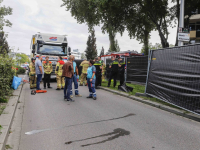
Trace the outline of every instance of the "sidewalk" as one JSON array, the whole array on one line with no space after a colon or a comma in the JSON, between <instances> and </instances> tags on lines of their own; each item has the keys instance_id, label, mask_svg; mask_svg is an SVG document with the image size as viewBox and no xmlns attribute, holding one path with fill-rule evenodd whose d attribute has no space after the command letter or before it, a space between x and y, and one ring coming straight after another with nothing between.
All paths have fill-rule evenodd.
<instances>
[{"instance_id":1,"label":"sidewalk","mask_svg":"<svg viewBox=\"0 0 200 150\"><path fill-rule=\"evenodd\" d=\"M1 116L0 117L0 124L2 127L0 135L0 150L4 150L5 148L5 144L9 134L12 123L15 113L19 100L20 96L23 86L22 83L18 88L18 89L13 92L13 96L11 96Z\"/></svg>"},{"instance_id":2,"label":"sidewalk","mask_svg":"<svg viewBox=\"0 0 200 150\"><path fill-rule=\"evenodd\" d=\"M192 113L187 113L183 110L176 109L168 106L164 105L154 102L150 101L151 100L146 100L142 98L127 94L127 93L115 90L110 89L105 87L100 87L100 89L111 92L115 94L129 98L133 100L135 100L142 103L158 108L180 116L193 120L200 122L200 116Z\"/></svg>"}]
</instances>

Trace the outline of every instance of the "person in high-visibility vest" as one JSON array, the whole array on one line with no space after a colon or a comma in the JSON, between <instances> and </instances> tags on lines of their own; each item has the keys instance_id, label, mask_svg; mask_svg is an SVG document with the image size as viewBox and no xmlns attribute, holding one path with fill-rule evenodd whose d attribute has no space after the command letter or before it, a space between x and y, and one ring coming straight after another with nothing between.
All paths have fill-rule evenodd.
<instances>
[{"instance_id":1,"label":"person in high-visibility vest","mask_svg":"<svg viewBox=\"0 0 200 150\"><path fill-rule=\"evenodd\" d=\"M118 73L118 66L119 62L117 61L115 61L115 57L113 56L111 57L112 61L109 66L110 69L111 67L111 71L108 83L108 87L110 87L112 77L114 79L114 83L113 87L117 86L116 85L116 81Z\"/></svg>"},{"instance_id":2,"label":"person in high-visibility vest","mask_svg":"<svg viewBox=\"0 0 200 150\"><path fill-rule=\"evenodd\" d=\"M102 68L102 82L103 82L107 81L105 79L106 67L105 63L103 63Z\"/></svg>"},{"instance_id":3,"label":"person in high-visibility vest","mask_svg":"<svg viewBox=\"0 0 200 150\"><path fill-rule=\"evenodd\" d=\"M120 86L123 85L124 81L125 65L125 62L123 62L121 57L118 57L118 59L119 65L118 63L119 69L117 70L119 70L120 84Z\"/></svg>"},{"instance_id":4,"label":"person in high-visibility vest","mask_svg":"<svg viewBox=\"0 0 200 150\"><path fill-rule=\"evenodd\" d=\"M33 57L32 59L31 57L31 62L29 66L29 70L30 68L29 72L30 84L30 89L32 89L36 88L36 81L37 81L36 77L35 64L35 60L37 60Z\"/></svg>"},{"instance_id":5,"label":"person in high-visibility vest","mask_svg":"<svg viewBox=\"0 0 200 150\"><path fill-rule=\"evenodd\" d=\"M103 64L103 60L101 60L101 56L98 56L98 60L101 65L101 70L100 68L101 72L101 78L100 76L101 79L99 79L99 86L101 86L102 79L103 73L104 68Z\"/></svg>"},{"instance_id":6,"label":"person in high-visibility vest","mask_svg":"<svg viewBox=\"0 0 200 150\"><path fill-rule=\"evenodd\" d=\"M53 62L49 61L49 56L46 56L46 60L44 61L43 61L44 75L44 89L46 89L46 82L48 87L49 88L53 88L51 87L50 86L50 78L52 70L53 70L52 63Z\"/></svg>"},{"instance_id":7,"label":"person in high-visibility vest","mask_svg":"<svg viewBox=\"0 0 200 150\"><path fill-rule=\"evenodd\" d=\"M96 77L95 88L98 89L100 88L97 86L101 86L101 68L102 70L101 64L98 60L98 58L95 58L95 62L94 65L96 68L96 74L95 72Z\"/></svg>"},{"instance_id":8,"label":"person in high-visibility vest","mask_svg":"<svg viewBox=\"0 0 200 150\"><path fill-rule=\"evenodd\" d=\"M83 86L83 82L84 83L86 87L87 83L86 79L87 75L87 70L89 66L89 60L88 62L85 58L84 61L82 61L80 65L82 68L81 78L79 86Z\"/></svg>"},{"instance_id":9,"label":"person in high-visibility vest","mask_svg":"<svg viewBox=\"0 0 200 150\"><path fill-rule=\"evenodd\" d=\"M63 61L61 56L59 56L58 59L58 61L56 65L56 70L55 71L57 82L57 89L56 90L64 89L65 83L64 77L62 77L63 69L64 61Z\"/></svg>"}]
</instances>

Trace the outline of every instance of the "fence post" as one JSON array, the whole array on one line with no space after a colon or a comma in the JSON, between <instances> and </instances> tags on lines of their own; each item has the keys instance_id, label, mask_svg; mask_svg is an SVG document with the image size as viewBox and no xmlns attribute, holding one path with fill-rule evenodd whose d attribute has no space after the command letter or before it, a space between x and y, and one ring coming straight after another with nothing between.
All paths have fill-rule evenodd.
<instances>
[{"instance_id":1,"label":"fence post","mask_svg":"<svg viewBox=\"0 0 200 150\"><path fill-rule=\"evenodd\" d=\"M146 80L145 93L146 95L148 81L149 73L150 68L152 59L152 50L149 49L149 56L148 65L147 76Z\"/></svg>"},{"instance_id":2,"label":"fence post","mask_svg":"<svg viewBox=\"0 0 200 150\"><path fill-rule=\"evenodd\" d=\"M125 68L126 66L125 73L125 77L124 75L125 79L125 84L127 80L127 57L125 57L125 65L126 63Z\"/></svg>"}]
</instances>

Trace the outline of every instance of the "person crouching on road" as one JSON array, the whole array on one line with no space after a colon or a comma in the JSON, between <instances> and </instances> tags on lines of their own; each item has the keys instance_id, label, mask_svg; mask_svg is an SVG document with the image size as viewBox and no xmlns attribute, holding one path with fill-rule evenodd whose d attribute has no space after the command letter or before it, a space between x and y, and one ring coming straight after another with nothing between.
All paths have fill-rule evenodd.
<instances>
[{"instance_id":1,"label":"person crouching on road","mask_svg":"<svg viewBox=\"0 0 200 150\"><path fill-rule=\"evenodd\" d=\"M30 85L30 89L32 89L36 88L36 79L37 81L36 77L35 66L35 58L33 58L35 57L31 58L31 62L29 66L30 71L29 71Z\"/></svg>"},{"instance_id":2,"label":"person crouching on road","mask_svg":"<svg viewBox=\"0 0 200 150\"><path fill-rule=\"evenodd\" d=\"M71 56L69 56L68 60L63 66L63 71L62 76L65 77L65 81L64 94L64 100L70 101L74 102L75 101L70 98L70 91L72 87L72 78L74 74L73 65L72 60L73 62L73 57ZM66 92L67 89L67 94Z\"/></svg>"},{"instance_id":3,"label":"person crouching on road","mask_svg":"<svg viewBox=\"0 0 200 150\"><path fill-rule=\"evenodd\" d=\"M55 71L57 82L57 89L56 90L64 89L65 85L65 81L63 75L62 77L63 71L63 69L64 61L62 61L62 57L60 56L58 56L58 60L56 66L56 71Z\"/></svg>"},{"instance_id":4,"label":"person crouching on road","mask_svg":"<svg viewBox=\"0 0 200 150\"><path fill-rule=\"evenodd\" d=\"M44 62L43 60L44 74L44 89L46 89L46 82L48 87L49 88L53 88L51 87L50 86L50 78L52 70L53 70L52 63L53 62L49 61L49 56L46 56L46 60Z\"/></svg>"},{"instance_id":5,"label":"person crouching on road","mask_svg":"<svg viewBox=\"0 0 200 150\"><path fill-rule=\"evenodd\" d=\"M93 98L93 100L96 100L97 99L96 96L95 84L96 76L95 78L96 69L94 65L93 66L94 62L95 61L91 60L89 62L89 66L87 70L87 82L90 94L87 98Z\"/></svg>"}]
</instances>

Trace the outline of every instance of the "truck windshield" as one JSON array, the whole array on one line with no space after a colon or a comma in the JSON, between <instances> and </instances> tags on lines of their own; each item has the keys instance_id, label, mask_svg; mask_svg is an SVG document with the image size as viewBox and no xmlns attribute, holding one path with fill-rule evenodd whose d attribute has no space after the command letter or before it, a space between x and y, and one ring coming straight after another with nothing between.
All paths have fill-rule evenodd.
<instances>
[{"instance_id":1,"label":"truck windshield","mask_svg":"<svg viewBox=\"0 0 200 150\"><path fill-rule=\"evenodd\" d=\"M55 55L66 55L65 51L65 47L56 45L45 45L39 44L38 53L43 54L47 54L52 55L50 54Z\"/></svg>"}]
</instances>

